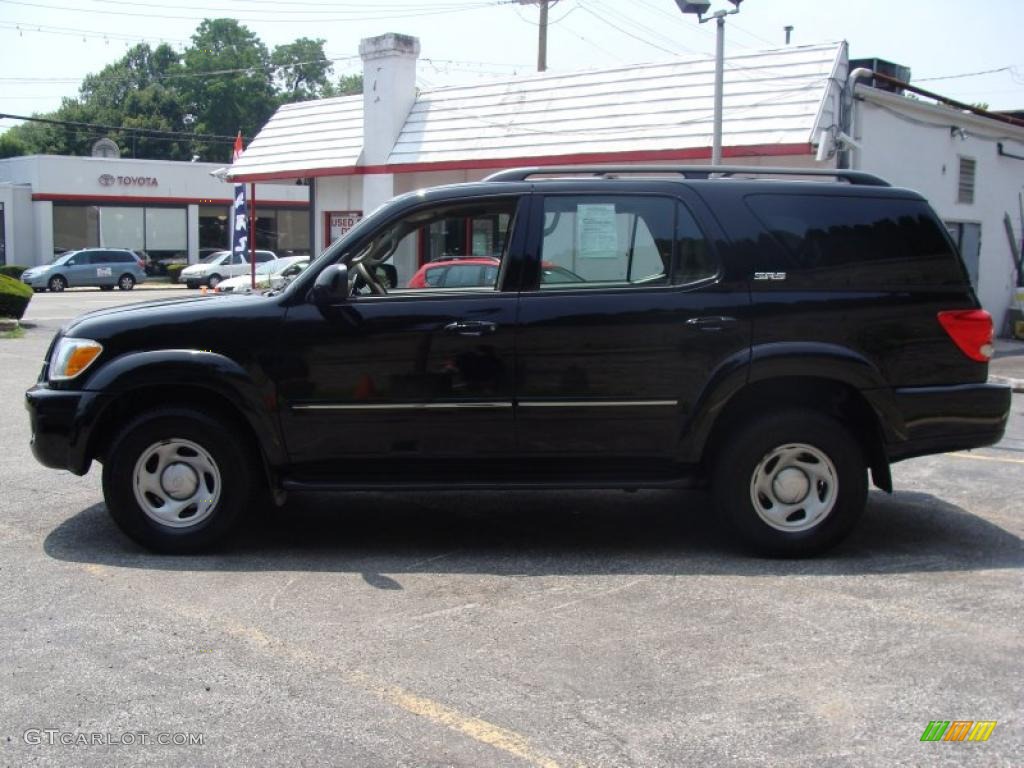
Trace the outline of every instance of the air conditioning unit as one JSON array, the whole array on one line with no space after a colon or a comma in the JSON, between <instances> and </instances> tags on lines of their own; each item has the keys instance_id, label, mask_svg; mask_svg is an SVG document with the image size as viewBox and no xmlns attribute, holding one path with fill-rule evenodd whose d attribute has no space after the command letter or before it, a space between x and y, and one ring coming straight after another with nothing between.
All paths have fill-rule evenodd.
<instances>
[{"instance_id":1,"label":"air conditioning unit","mask_svg":"<svg viewBox=\"0 0 1024 768\"><path fill-rule=\"evenodd\" d=\"M866 68L878 73L888 76L909 84L911 77L911 68L878 58L850 59L849 66L851 71L858 68ZM902 95L904 90L898 86L876 78L871 78L870 83L867 79L860 81L872 87Z\"/></svg>"}]
</instances>

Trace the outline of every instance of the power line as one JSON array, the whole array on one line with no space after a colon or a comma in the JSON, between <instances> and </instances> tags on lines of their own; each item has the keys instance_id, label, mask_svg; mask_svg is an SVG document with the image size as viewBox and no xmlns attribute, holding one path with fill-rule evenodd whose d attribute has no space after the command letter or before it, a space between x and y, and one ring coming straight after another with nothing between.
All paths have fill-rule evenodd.
<instances>
[{"instance_id":1,"label":"power line","mask_svg":"<svg viewBox=\"0 0 1024 768\"><path fill-rule=\"evenodd\" d=\"M431 16L471 10L477 10L506 4L515 0L490 0L486 4L467 6L443 7L436 9L417 11L410 10L393 12L387 15L338 17L328 18L319 17L311 18L290 18L278 16L271 18L234 17L236 21L254 23L311 23L381 21L423 16ZM22 0L0 0L6 4L53 10L95 14L106 16L110 15L158 19L195 21L195 16L186 16L125 11L111 11L100 9L80 8L29 2ZM236 13L238 9L223 9ZM213 10L205 6L202 10Z\"/></svg>"},{"instance_id":2,"label":"power line","mask_svg":"<svg viewBox=\"0 0 1024 768\"><path fill-rule=\"evenodd\" d=\"M160 136L169 136L222 143L235 142L235 136L212 134L204 134L148 128L121 126L115 126L78 121L73 121L0 113L0 119L10 119L56 125L122 132L127 132L145 134L156 134L152 136L140 135L135 138L156 138Z\"/></svg>"},{"instance_id":3,"label":"power line","mask_svg":"<svg viewBox=\"0 0 1024 768\"><path fill-rule=\"evenodd\" d=\"M915 78L913 82L923 82L941 80L957 79L977 76L1005 72L1009 72L1014 69L1011 65L996 68L957 74L919 78Z\"/></svg>"},{"instance_id":4,"label":"power line","mask_svg":"<svg viewBox=\"0 0 1024 768\"><path fill-rule=\"evenodd\" d=\"M19 32L19 36L23 36L25 32L48 34L57 34L84 38L88 37L101 38L108 41L112 40L123 42L142 41L165 42L186 45L189 41L173 38L136 36L104 31L63 27L22 22L6 22L0 22L0 29Z\"/></svg>"},{"instance_id":5,"label":"power line","mask_svg":"<svg viewBox=\"0 0 1024 768\"><path fill-rule=\"evenodd\" d=\"M235 13L243 13L253 10L260 13L267 9L247 9L240 6L247 5L273 5L276 12L287 13L323 13L322 8L330 8L335 11L353 13L365 13L366 2L313 2L309 0L295 0L282 9L280 0L241 0L238 4L227 7L219 7L204 5L175 5L176 8L184 9L228 11ZM497 4L492 0L449 0L449 2L435 4L432 8L463 9L471 9L491 6ZM423 2L387 2L387 0L376 0L374 6L390 12L406 13L411 10L423 10ZM132 0L91 0L97 3L152 8L153 4ZM298 9L294 6L310 6L311 10Z\"/></svg>"},{"instance_id":6,"label":"power line","mask_svg":"<svg viewBox=\"0 0 1024 768\"><path fill-rule=\"evenodd\" d=\"M633 34L627 30L622 29L596 12L585 6L582 6L583 10L600 21L618 31L638 41L646 44L663 52L673 55L678 55L675 51L669 49Z\"/></svg>"}]
</instances>

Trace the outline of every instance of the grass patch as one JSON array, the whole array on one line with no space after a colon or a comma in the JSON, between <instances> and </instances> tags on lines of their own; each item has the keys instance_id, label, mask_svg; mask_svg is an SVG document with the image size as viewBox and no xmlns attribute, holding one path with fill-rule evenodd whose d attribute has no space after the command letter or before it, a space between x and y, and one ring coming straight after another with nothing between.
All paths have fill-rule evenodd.
<instances>
[{"instance_id":1,"label":"grass patch","mask_svg":"<svg viewBox=\"0 0 1024 768\"><path fill-rule=\"evenodd\" d=\"M26 333L25 329L19 326L4 332L0 332L0 338L7 339L15 339L24 337Z\"/></svg>"}]
</instances>

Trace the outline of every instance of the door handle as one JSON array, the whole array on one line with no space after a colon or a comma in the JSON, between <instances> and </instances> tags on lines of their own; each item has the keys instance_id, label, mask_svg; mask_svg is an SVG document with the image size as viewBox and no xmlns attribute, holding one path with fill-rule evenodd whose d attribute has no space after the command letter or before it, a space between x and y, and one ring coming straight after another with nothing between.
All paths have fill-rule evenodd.
<instances>
[{"instance_id":1,"label":"door handle","mask_svg":"<svg viewBox=\"0 0 1024 768\"><path fill-rule=\"evenodd\" d=\"M477 337L495 332L497 324L489 321L473 320L460 320L449 323L443 327L446 333Z\"/></svg>"},{"instance_id":2,"label":"door handle","mask_svg":"<svg viewBox=\"0 0 1024 768\"><path fill-rule=\"evenodd\" d=\"M736 318L727 316L703 316L699 317L689 318L686 322L687 325L703 331L718 331L729 325L735 324L737 322Z\"/></svg>"}]
</instances>

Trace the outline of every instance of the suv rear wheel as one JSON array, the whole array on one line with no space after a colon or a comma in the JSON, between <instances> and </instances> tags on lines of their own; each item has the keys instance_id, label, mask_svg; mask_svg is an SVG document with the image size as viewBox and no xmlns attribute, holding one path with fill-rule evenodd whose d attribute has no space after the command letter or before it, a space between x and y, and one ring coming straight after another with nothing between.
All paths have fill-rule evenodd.
<instances>
[{"instance_id":1,"label":"suv rear wheel","mask_svg":"<svg viewBox=\"0 0 1024 768\"><path fill-rule=\"evenodd\" d=\"M124 428L114 441L103 467L103 488L107 507L118 526L130 537L147 548L166 553L188 553L208 548L224 538L238 520L251 494L249 457L234 433L228 426L207 413L192 408L163 408L142 416Z\"/></svg>"},{"instance_id":2,"label":"suv rear wheel","mask_svg":"<svg viewBox=\"0 0 1024 768\"><path fill-rule=\"evenodd\" d=\"M804 556L816 554L835 545L849 533L862 513L866 502L867 486L866 467L861 446L840 422L822 413L802 410L791 410L757 419L745 425L728 436L724 449L720 451L714 473L714 494L719 511L748 545L760 553L778 556Z\"/></svg>"},{"instance_id":3,"label":"suv rear wheel","mask_svg":"<svg viewBox=\"0 0 1024 768\"><path fill-rule=\"evenodd\" d=\"M125 273L118 279L118 286L121 291L129 291L133 289L136 283L135 279L131 274Z\"/></svg>"},{"instance_id":4,"label":"suv rear wheel","mask_svg":"<svg viewBox=\"0 0 1024 768\"><path fill-rule=\"evenodd\" d=\"M207 280L207 284L208 288L212 289L216 287L220 283L222 279L219 274L215 274L210 276Z\"/></svg>"}]
</instances>

